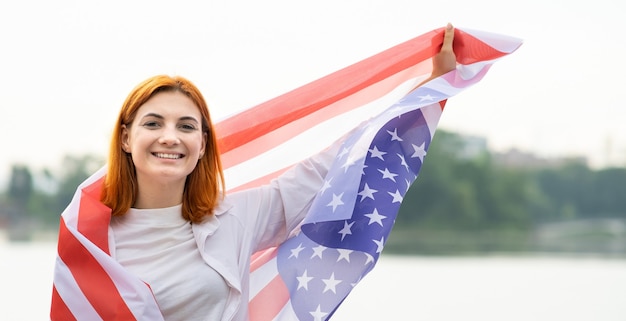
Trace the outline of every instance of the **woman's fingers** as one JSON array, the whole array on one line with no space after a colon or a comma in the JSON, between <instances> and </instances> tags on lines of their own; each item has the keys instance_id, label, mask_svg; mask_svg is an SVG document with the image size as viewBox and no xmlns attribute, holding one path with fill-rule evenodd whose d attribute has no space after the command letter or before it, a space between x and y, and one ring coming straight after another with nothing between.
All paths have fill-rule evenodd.
<instances>
[{"instance_id":1,"label":"woman's fingers","mask_svg":"<svg viewBox=\"0 0 626 321\"><path fill-rule=\"evenodd\" d=\"M443 45L442 46L441 51L448 50L453 51L454 32L454 28L451 23L448 23L445 30L444 35Z\"/></svg>"}]
</instances>

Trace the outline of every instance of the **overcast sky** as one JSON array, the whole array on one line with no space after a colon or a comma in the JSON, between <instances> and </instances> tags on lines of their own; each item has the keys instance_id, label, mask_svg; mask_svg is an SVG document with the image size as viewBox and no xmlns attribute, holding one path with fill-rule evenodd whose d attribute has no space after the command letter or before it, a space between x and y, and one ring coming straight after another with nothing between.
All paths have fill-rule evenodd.
<instances>
[{"instance_id":1,"label":"overcast sky","mask_svg":"<svg viewBox=\"0 0 626 321\"><path fill-rule=\"evenodd\" d=\"M58 168L63 155L92 153L106 155L111 129L124 98L137 83L154 74L182 75L193 81L204 93L214 118L219 120L235 112L255 105L416 36L451 22L459 28L477 29L522 38L525 44L514 54L496 63L483 81L450 100L440 123L441 128L487 138L490 148L500 151L516 148L549 156L586 156L596 165L626 163L626 130L623 97L626 18L618 0L562 1L443 0L430 2L410 0L327 0L305 1L290 0L150 1L113 1L24 0L0 3L0 136L3 140L0 162L0 179L8 174L10 163L24 163L34 168Z\"/></svg>"}]
</instances>

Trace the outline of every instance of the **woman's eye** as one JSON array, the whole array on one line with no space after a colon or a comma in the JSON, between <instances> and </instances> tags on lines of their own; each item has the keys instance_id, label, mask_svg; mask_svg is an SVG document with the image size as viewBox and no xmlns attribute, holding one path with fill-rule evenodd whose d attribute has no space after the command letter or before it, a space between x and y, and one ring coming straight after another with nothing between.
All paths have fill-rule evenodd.
<instances>
[{"instance_id":1,"label":"woman's eye","mask_svg":"<svg viewBox=\"0 0 626 321\"><path fill-rule=\"evenodd\" d=\"M159 124L157 122L153 121L148 121L143 124L144 127L149 128L155 128L159 126Z\"/></svg>"},{"instance_id":2,"label":"woman's eye","mask_svg":"<svg viewBox=\"0 0 626 321\"><path fill-rule=\"evenodd\" d=\"M180 128L187 131L192 131L196 129L196 126L195 126L191 124L183 124L179 126L181 127Z\"/></svg>"}]
</instances>

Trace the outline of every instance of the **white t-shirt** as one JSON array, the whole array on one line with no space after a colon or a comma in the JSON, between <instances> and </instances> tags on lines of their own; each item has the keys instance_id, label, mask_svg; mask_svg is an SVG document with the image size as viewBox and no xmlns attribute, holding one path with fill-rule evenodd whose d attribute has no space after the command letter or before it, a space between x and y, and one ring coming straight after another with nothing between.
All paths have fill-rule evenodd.
<instances>
[{"instance_id":1,"label":"white t-shirt","mask_svg":"<svg viewBox=\"0 0 626 321\"><path fill-rule=\"evenodd\" d=\"M197 246L192 229L192 225L181 216L181 204L173 207L157 209L132 209L124 216L112 217L111 224L115 242L114 258L128 270L150 285L164 318L168 321L177 320L193 321L220 320L229 294L229 287L221 276L202 259Z\"/></svg>"}]
</instances>

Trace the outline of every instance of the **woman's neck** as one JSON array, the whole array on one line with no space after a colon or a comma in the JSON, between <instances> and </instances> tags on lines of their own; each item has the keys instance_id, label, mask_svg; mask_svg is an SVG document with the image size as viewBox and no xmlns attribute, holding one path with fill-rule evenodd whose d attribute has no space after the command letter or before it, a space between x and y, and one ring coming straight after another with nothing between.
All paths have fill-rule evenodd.
<instances>
[{"instance_id":1,"label":"woman's neck","mask_svg":"<svg viewBox=\"0 0 626 321\"><path fill-rule=\"evenodd\" d=\"M138 193L137 198L133 207L141 209L162 208L174 206L182 203L185 182L184 180L177 182L158 182L142 180L138 178Z\"/></svg>"}]
</instances>

